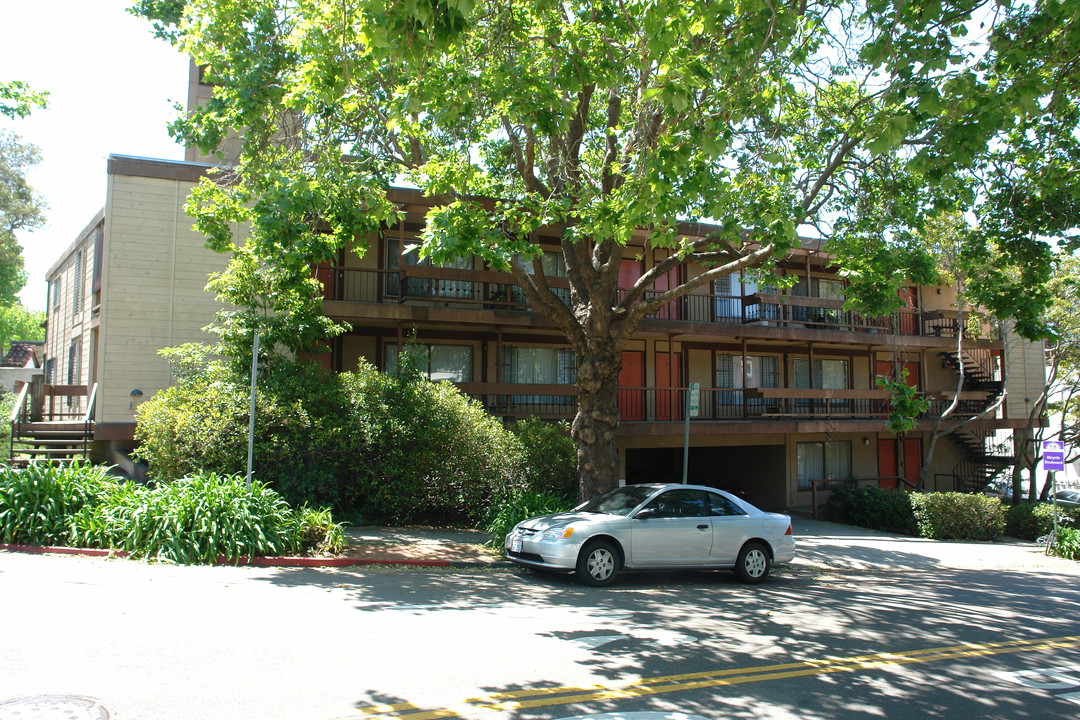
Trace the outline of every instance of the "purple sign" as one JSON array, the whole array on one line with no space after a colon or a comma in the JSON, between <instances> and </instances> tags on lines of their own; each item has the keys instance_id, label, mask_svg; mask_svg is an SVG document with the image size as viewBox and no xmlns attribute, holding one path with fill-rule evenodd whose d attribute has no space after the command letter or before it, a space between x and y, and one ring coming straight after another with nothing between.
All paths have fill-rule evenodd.
<instances>
[{"instance_id":1,"label":"purple sign","mask_svg":"<svg viewBox=\"0 0 1080 720\"><path fill-rule=\"evenodd\" d=\"M1048 471L1065 471L1064 460L1065 450L1064 443L1059 441L1043 441L1042 446L1042 462L1043 470Z\"/></svg>"}]
</instances>

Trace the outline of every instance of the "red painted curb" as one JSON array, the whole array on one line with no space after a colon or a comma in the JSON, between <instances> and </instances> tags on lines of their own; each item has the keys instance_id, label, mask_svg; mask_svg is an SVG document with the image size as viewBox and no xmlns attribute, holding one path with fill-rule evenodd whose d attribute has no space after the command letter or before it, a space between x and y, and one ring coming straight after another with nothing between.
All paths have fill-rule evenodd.
<instances>
[{"instance_id":1,"label":"red painted curb","mask_svg":"<svg viewBox=\"0 0 1080 720\"><path fill-rule=\"evenodd\" d=\"M242 557L236 560L230 560L223 558L218 558L218 564L266 567L270 566L291 567L339 567L373 565L399 565L437 567L446 567L450 565L450 561L442 560L426 560L371 558L352 558L285 557L260 556L252 558Z\"/></svg>"}]
</instances>

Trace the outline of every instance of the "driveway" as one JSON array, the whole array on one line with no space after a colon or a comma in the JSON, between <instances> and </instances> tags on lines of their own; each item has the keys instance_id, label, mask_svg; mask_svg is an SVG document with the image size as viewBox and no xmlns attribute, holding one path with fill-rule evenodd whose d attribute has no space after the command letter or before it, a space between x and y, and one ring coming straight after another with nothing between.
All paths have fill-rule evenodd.
<instances>
[{"instance_id":1,"label":"driveway","mask_svg":"<svg viewBox=\"0 0 1080 720\"><path fill-rule=\"evenodd\" d=\"M791 564L791 568L806 568L840 570L921 570L938 568L1019 570L1033 569L1080 573L1080 563L1046 555L1043 547L1035 543L1006 538L993 542L968 542L931 540L890 534L808 518L794 517L793 522L797 546L796 558Z\"/></svg>"}]
</instances>

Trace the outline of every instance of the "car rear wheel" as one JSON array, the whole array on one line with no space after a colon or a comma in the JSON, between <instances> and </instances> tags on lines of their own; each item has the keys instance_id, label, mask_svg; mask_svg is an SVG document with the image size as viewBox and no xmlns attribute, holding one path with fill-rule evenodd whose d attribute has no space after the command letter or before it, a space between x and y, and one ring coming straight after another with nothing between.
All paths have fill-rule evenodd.
<instances>
[{"instance_id":1,"label":"car rear wheel","mask_svg":"<svg viewBox=\"0 0 1080 720\"><path fill-rule=\"evenodd\" d=\"M582 549L579 555L576 570L576 578L582 583L593 586L604 586L611 585L615 580L619 571L619 557L618 552L614 544L606 540L593 540L586 544Z\"/></svg>"},{"instance_id":2,"label":"car rear wheel","mask_svg":"<svg viewBox=\"0 0 1080 720\"><path fill-rule=\"evenodd\" d=\"M756 584L763 582L768 576L770 568L770 561L767 547L760 542L752 541L743 546L738 556L735 569L736 574L743 583Z\"/></svg>"}]
</instances>

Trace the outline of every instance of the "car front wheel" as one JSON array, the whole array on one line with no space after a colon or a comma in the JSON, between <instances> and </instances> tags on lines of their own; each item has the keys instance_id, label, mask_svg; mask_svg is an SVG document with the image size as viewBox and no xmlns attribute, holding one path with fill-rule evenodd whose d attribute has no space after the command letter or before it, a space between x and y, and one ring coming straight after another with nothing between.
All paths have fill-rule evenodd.
<instances>
[{"instance_id":1,"label":"car front wheel","mask_svg":"<svg viewBox=\"0 0 1080 720\"><path fill-rule=\"evenodd\" d=\"M738 578L745 583L756 584L763 582L768 576L770 568L770 562L768 550L761 542L748 542L741 550L738 556L735 569Z\"/></svg>"},{"instance_id":2,"label":"car front wheel","mask_svg":"<svg viewBox=\"0 0 1080 720\"><path fill-rule=\"evenodd\" d=\"M575 574L578 580L585 584L593 586L604 586L611 585L615 580L619 571L619 557L618 552L614 544L606 540L593 540L585 545L579 555Z\"/></svg>"}]
</instances>

